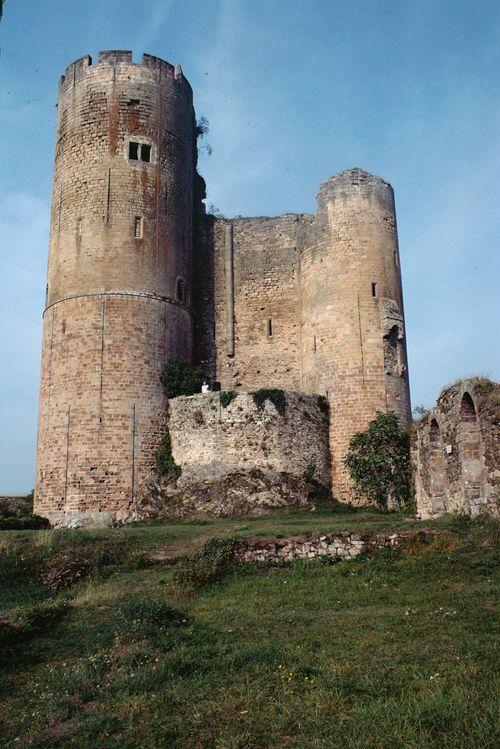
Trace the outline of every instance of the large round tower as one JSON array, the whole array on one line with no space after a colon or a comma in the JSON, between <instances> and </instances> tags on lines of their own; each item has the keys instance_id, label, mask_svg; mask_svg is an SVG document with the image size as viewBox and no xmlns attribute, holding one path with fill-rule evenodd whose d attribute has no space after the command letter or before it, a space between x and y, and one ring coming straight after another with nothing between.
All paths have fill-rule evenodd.
<instances>
[{"instance_id":1,"label":"large round tower","mask_svg":"<svg viewBox=\"0 0 500 749\"><path fill-rule=\"evenodd\" d=\"M140 65L132 62L131 51L100 52L97 65L87 55L71 64L60 80L46 304L44 322L35 503L36 512L63 523L75 515L131 510L151 465L162 424L163 398L159 374L167 358L190 358L192 349L191 288L193 174L195 167L195 125L191 89L180 68L145 54Z\"/></svg>"},{"instance_id":2,"label":"large round tower","mask_svg":"<svg viewBox=\"0 0 500 749\"><path fill-rule=\"evenodd\" d=\"M318 209L313 222L306 226L302 239L300 263L302 363L303 390L326 394L331 406L330 433L334 493L339 499L352 500L352 491L344 463L350 439L354 433L365 428L378 411L393 410L404 426L410 420L410 406L401 279L393 189L387 182L360 169L349 169L333 177L322 185L318 193Z\"/></svg>"}]
</instances>

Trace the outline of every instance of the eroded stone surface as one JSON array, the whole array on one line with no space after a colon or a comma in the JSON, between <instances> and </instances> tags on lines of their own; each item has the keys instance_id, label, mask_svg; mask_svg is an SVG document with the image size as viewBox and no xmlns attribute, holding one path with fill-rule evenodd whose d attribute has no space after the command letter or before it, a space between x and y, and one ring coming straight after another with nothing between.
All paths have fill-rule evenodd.
<instances>
[{"instance_id":1,"label":"eroded stone surface","mask_svg":"<svg viewBox=\"0 0 500 749\"><path fill-rule=\"evenodd\" d=\"M474 517L482 512L498 515L500 499L500 385L481 378L470 378L456 383L442 392L435 407L418 422L413 435L412 452L415 476L417 511L422 518L440 515L446 512L465 512Z\"/></svg>"}]
</instances>

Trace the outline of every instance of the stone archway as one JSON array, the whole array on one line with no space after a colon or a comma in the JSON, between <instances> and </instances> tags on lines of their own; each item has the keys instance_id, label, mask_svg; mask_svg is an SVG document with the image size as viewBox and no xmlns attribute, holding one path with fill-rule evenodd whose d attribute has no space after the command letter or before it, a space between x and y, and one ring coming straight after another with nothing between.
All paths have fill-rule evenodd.
<instances>
[{"instance_id":1,"label":"stone archway","mask_svg":"<svg viewBox=\"0 0 500 749\"><path fill-rule=\"evenodd\" d=\"M446 512L447 508L446 495L446 472L441 433L437 420L432 418L429 429L429 457L430 479L430 496L433 513L441 513Z\"/></svg>"},{"instance_id":2,"label":"stone archway","mask_svg":"<svg viewBox=\"0 0 500 749\"><path fill-rule=\"evenodd\" d=\"M477 505L483 503L483 463L481 455L481 441L475 406L470 394L466 391L462 396L457 427L457 442L461 461L465 508L473 514L477 509Z\"/></svg>"}]
</instances>

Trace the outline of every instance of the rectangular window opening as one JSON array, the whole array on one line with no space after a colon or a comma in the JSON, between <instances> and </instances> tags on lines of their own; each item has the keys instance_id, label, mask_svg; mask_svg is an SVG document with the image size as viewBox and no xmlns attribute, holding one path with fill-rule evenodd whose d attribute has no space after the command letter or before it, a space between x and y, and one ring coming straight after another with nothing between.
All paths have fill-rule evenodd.
<instances>
[{"instance_id":1,"label":"rectangular window opening","mask_svg":"<svg viewBox=\"0 0 500 749\"><path fill-rule=\"evenodd\" d=\"M137 238L142 238L143 234L143 218L141 217L135 217L134 224L134 237Z\"/></svg>"},{"instance_id":2,"label":"rectangular window opening","mask_svg":"<svg viewBox=\"0 0 500 749\"><path fill-rule=\"evenodd\" d=\"M269 337L272 337L273 333L272 324L272 320L270 319L268 319L267 326L267 333Z\"/></svg>"},{"instance_id":3,"label":"rectangular window opening","mask_svg":"<svg viewBox=\"0 0 500 749\"><path fill-rule=\"evenodd\" d=\"M317 348L317 341L316 336L313 336L313 351L316 352Z\"/></svg>"},{"instance_id":4,"label":"rectangular window opening","mask_svg":"<svg viewBox=\"0 0 500 749\"><path fill-rule=\"evenodd\" d=\"M377 292L378 294L377 288L377 284L376 282L372 282L371 286L372 292L372 297L375 298L377 297Z\"/></svg>"},{"instance_id":5,"label":"rectangular window opening","mask_svg":"<svg viewBox=\"0 0 500 749\"><path fill-rule=\"evenodd\" d=\"M127 102L127 106L133 106L141 104L139 99L129 99Z\"/></svg>"},{"instance_id":6,"label":"rectangular window opening","mask_svg":"<svg viewBox=\"0 0 500 749\"><path fill-rule=\"evenodd\" d=\"M150 162L151 152L151 145L145 144L141 144L141 160L144 162Z\"/></svg>"},{"instance_id":7,"label":"rectangular window opening","mask_svg":"<svg viewBox=\"0 0 500 749\"><path fill-rule=\"evenodd\" d=\"M132 142L129 142L129 159L132 160L138 160L139 156L139 143L130 141Z\"/></svg>"}]
</instances>

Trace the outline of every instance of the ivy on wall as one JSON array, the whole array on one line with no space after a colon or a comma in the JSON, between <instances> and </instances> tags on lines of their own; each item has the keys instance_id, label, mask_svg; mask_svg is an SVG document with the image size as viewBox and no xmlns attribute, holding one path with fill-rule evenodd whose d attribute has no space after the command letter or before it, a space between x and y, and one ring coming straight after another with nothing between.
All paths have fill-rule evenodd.
<instances>
[{"instance_id":1,"label":"ivy on wall","mask_svg":"<svg viewBox=\"0 0 500 749\"><path fill-rule=\"evenodd\" d=\"M272 402L279 414L283 416L286 409L286 403L284 391L280 389L260 389L252 393L253 399L259 410L262 410L266 400Z\"/></svg>"}]
</instances>

